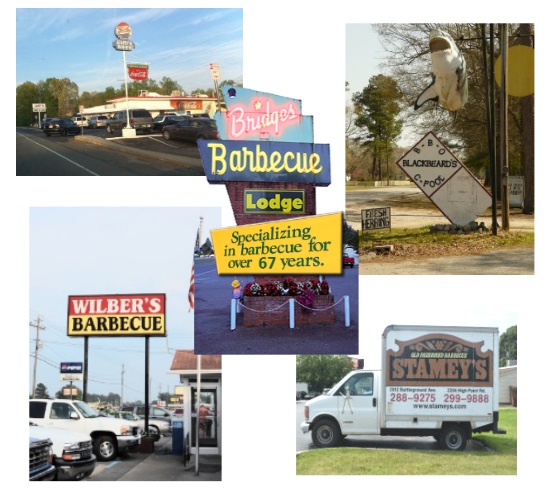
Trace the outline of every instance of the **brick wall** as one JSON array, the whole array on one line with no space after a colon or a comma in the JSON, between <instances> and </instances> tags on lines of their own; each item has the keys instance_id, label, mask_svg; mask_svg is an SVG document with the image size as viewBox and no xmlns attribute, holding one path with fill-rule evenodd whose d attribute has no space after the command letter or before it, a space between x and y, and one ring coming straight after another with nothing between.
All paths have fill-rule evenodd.
<instances>
[{"instance_id":1,"label":"brick wall","mask_svg":"<svg viewBox=\"0 0 550 495\"><path fill-rule=\"evenodd\" d=\"M289 307L288 300L291 298L287 296L251 296L243 298L243 324L248 327L253 326L266 326L289 325ZM320 324L332 324L335 322L334 301L334 296L330 294L328 295L319 295L315 296L313 311L306 311L295 301L295 325ZM314 311L324 309L324 311Z\"/></svg>"},{"instance_id":2,"label":"brick wall","mask_svg":"<svg viewBox=\"0 0 550 495\"><path fill-rule=\"evenodd\" d=\"M316 196L315 185L303 183L271 182L267 183L263 182L254 182L237 181L233 182L226 182L226 188L232 207L235 219L237 225L245 225L283 220L290 218L312 215L316 215ZM304 190L305 202L305 214L256 214L244 213L244 189Z\"/></svg>"}]
</instances>

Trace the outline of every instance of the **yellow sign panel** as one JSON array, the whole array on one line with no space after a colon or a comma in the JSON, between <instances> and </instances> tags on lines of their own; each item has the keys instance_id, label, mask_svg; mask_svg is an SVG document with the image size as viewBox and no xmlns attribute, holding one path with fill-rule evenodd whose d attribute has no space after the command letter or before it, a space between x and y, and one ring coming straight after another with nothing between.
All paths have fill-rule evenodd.
<instances>
[{"instance_id":1,"label":"yellow sign panel","mask_svg":"<svg viewBox=\"0 0 550 495\"><path fill-rule=\"evenodd\" d=\"M522 97L530 95L534 93L534 85L535 81L534 72L535 59L534 50L531 46L517 45L508 49L508 61L507 80L508 94L517 97ZM501 72L502 58L500 55L495 62L495 79L498 85L501 86Z\"/></svg>"},{"instance_id":2,"label":"yellow sign panel","mask_svg":"<svg viewBox=\"0 0 550 495\"><path fill-rule=\"evenodd\" d=\"M253 274L257 275L266 273L283 274L340 274L342 270L342 213L302 217L282 221L241 226L211 231L216 259L218 275L235 274Z\"/></svg>"}]
</instances>

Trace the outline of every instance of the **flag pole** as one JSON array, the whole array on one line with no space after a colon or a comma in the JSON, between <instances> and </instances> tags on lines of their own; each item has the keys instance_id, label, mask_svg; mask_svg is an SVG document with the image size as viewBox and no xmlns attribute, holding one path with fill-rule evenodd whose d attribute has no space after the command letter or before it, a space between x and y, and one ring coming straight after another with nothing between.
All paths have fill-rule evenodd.
<instances>
[{"instance_id":1,"label":"flag pole","mask_svg":"<svg viewBox=\"0 0 550 495\"><path fill-rule=\"evenodd\" d=\"M201 355L197 355L197 389L196 412L196 454L195 471L195 475L199 475L199 441L200 419L200 408L201 386Z\"/></svg>"}]
</instances>

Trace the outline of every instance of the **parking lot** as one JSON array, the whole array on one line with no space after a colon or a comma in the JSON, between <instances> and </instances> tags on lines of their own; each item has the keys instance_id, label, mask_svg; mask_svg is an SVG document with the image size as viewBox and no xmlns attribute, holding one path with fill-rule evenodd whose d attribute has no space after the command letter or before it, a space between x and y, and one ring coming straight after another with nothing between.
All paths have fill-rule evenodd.
<instances>
[{"instance_id":1,"label":"parking lot","mask_svg":"<svg viewBox=\"0 0 550 495\"><path fill-rule=\"evenodd\" d=\"M182 454L174 454L172 447L172 436L165 436L155 443L154 452L147 453L133 452L110 463L99 463L95 470L87 481L220 481L222 476L221 455L204 455L199 452L198 466L195 454L187 458Z\"/></svg>"},{"instance_id":2,"label":"parking lot","mask_svg":"<svg viewBox=\"0 0 550 495\"><path fill-rule=\"evenodd\" d=\"M135 138L123 138L121 134L115 133L110 135L104 128L96 129L90 129L85 127L82 134L78 139L89 137L100 138L112 143L130 147L134 149L157 153L162 153L200 160L200 155L197 144L192 142L173 140L165 140L160 132L155 132L148 134L138 133Z\"/></svg>"}]
</instances>

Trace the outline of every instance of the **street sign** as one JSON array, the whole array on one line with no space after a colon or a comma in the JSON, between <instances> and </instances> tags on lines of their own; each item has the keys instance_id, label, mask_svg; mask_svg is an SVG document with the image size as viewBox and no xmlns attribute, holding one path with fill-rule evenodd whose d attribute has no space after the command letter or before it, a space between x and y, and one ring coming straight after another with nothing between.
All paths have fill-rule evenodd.
<instances>
[{"instance_id":1,"label":"street sign","mask_svg":"<svg viewBox=\"0 0 550 495\"><path fill-rule=\"evenodd\" d=\"M33 103L32 106L33 108L33 112L45 112L46 110L46 104L44 103Z\"/></svg>"},{"instance_id":2,"label":"street sign","mask_svg":"<svg viewBox=\"0 0 550 495\"><path fill-rule=\"evenodd\" d=\"M81 374L66 374L62 373L64 374L60 374L60 381L71 381L69 382L78 381L83 381L83 375Z\"/></svg>"},{"instance_id":3,"label":"street sign","mask_svg":"<svg viewBox=\"0 0 550 495\"><path fill-rule=\"evenodd\" d=\"M429 132L396 163L453 224L463 226L475 220L491 206L491 195L470 172L433 133Z\"/></svg>"},{"instance_id":4,"label":"street sign","mask_svg":"<svg viewBox=\"0 0 550 495\"><path fill-rule=\"evenodd\" d=\"M210 66L210 70L211 76L213 80L220 80L220 71L219 66L220 65L211 63Z\"/></svg>"},{"instance_id":5,"label":"street sign","mask_svg":"<svg viewBox=\"0 0 550 495\"><path fill-rule=\"evenodd\" d=\"M60 366L60 381L83 381L83 362L63 362Z\"/></svg>"}]
</instances>

